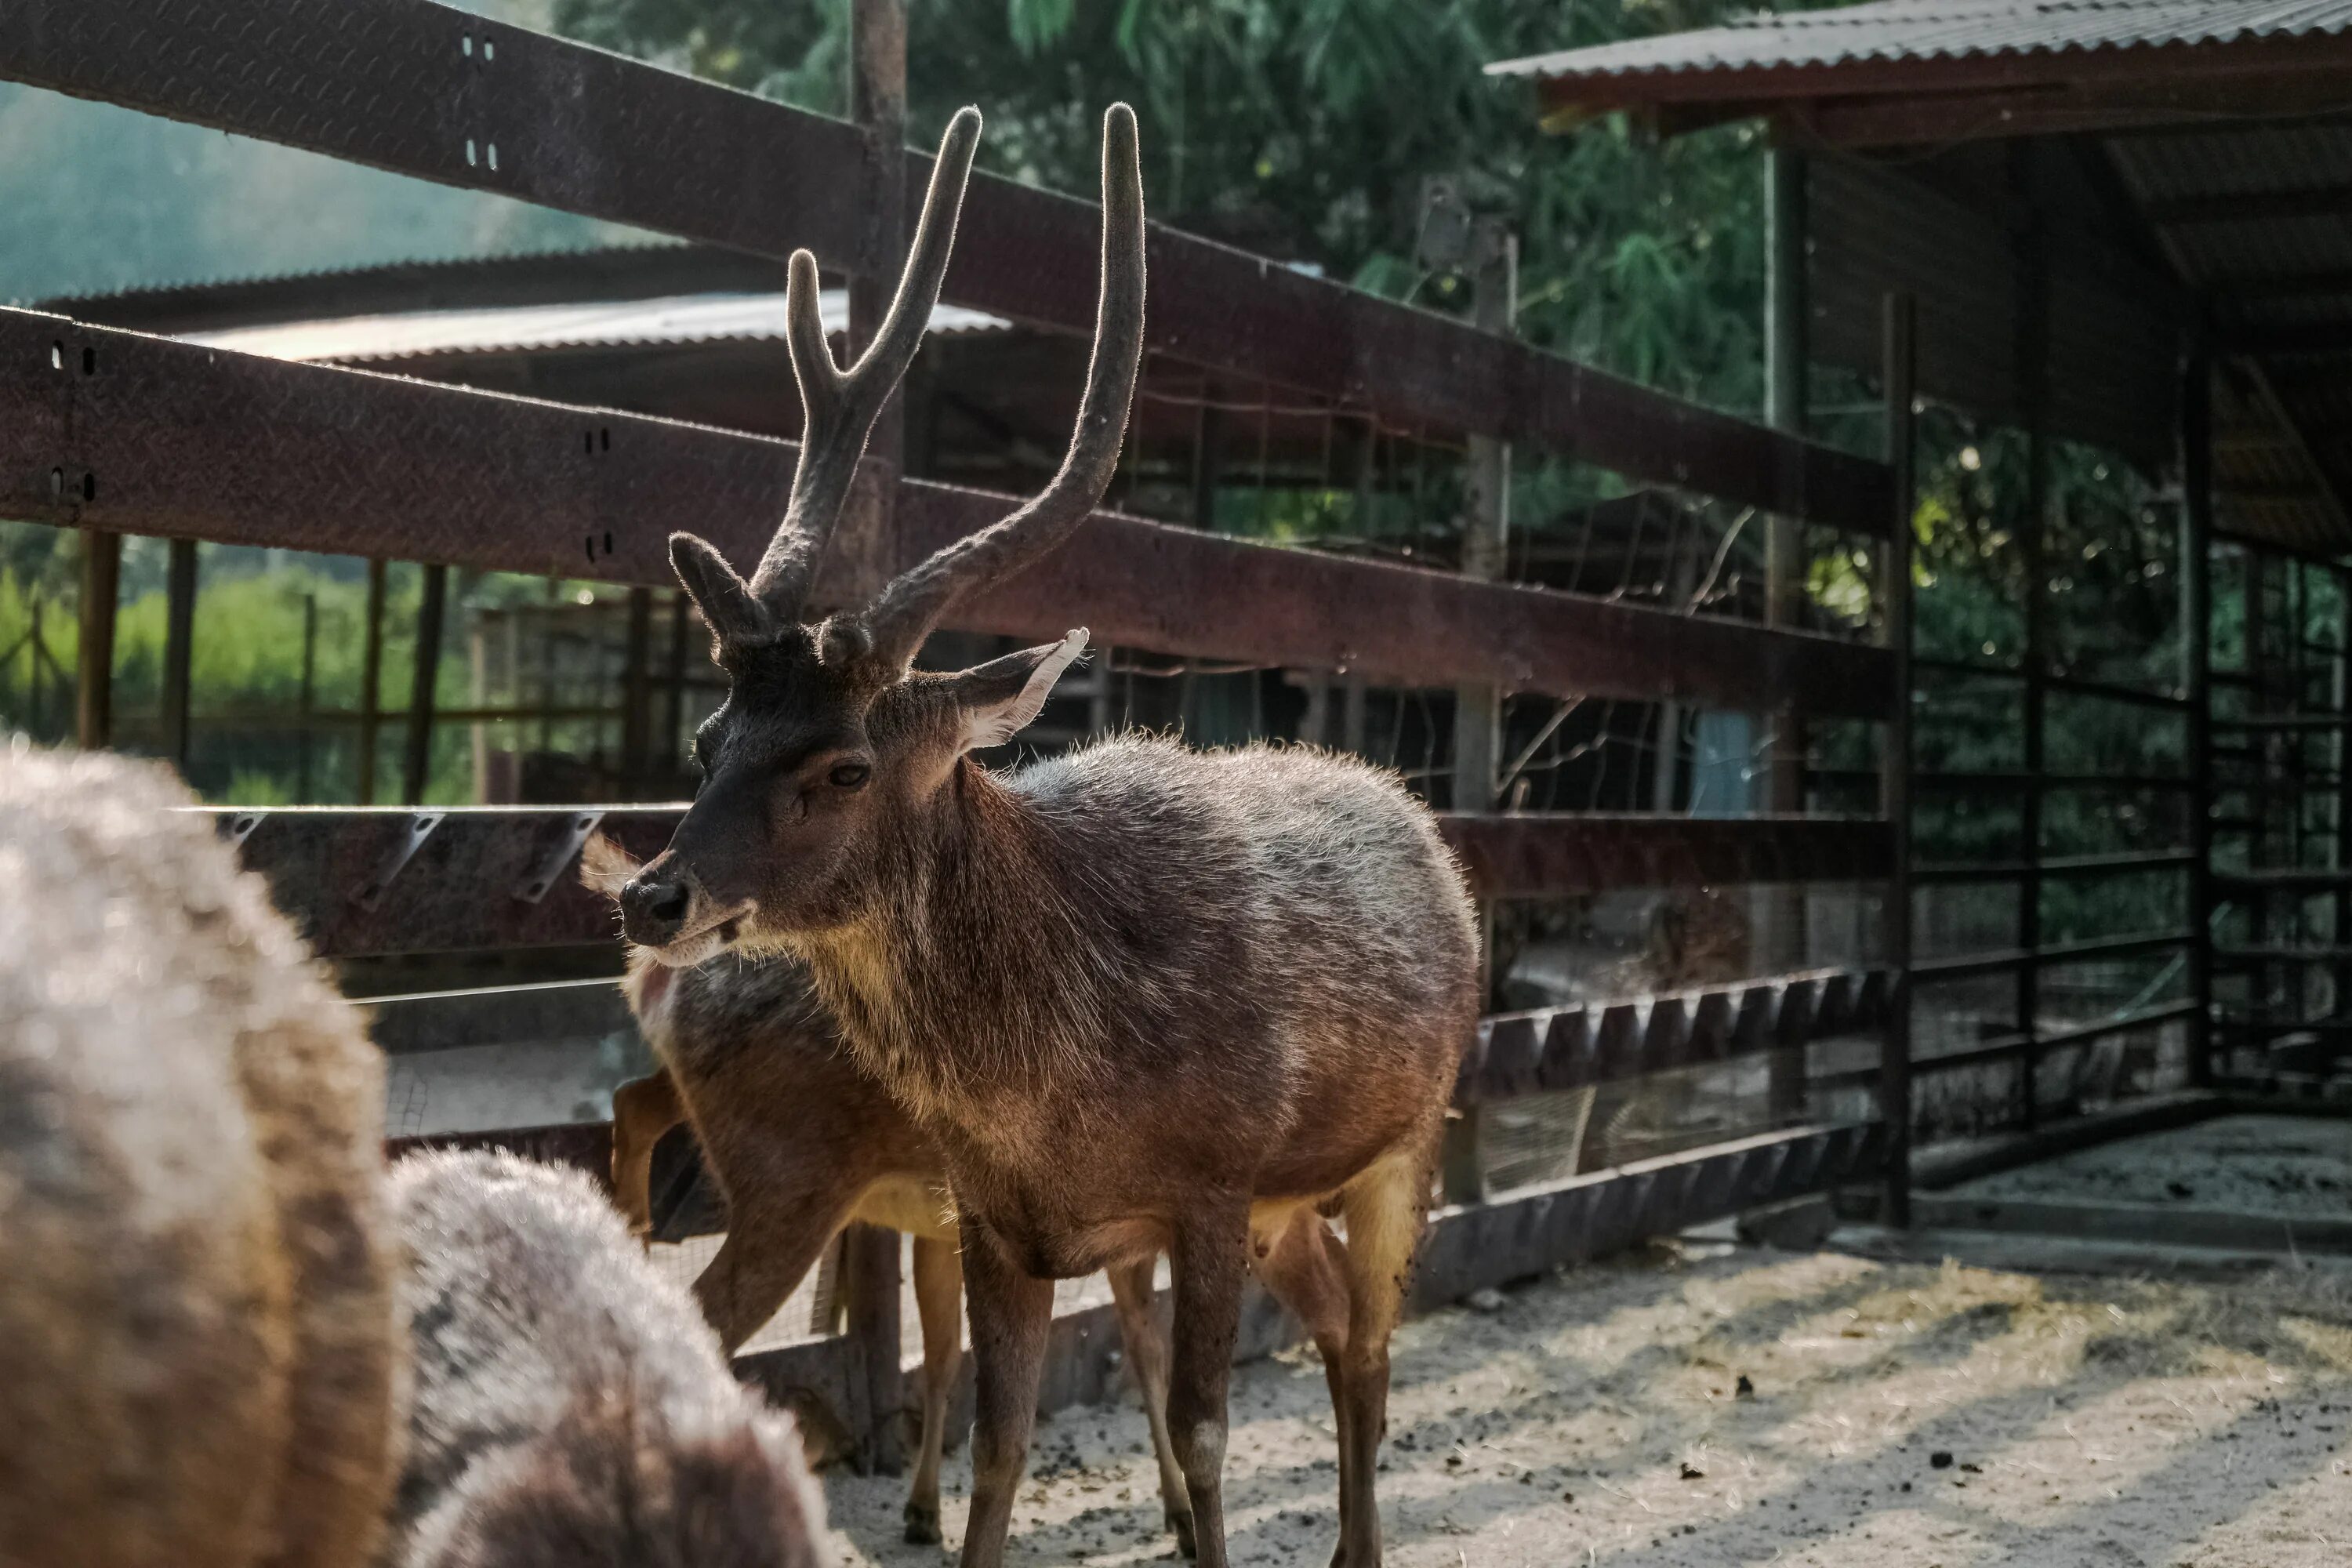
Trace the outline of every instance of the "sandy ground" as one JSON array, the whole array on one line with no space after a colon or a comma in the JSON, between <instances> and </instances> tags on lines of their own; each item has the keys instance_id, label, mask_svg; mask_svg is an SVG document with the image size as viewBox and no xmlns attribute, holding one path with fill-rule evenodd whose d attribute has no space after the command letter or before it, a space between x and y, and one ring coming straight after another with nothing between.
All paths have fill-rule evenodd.
<instances>
[{"instance_id":1,"label":"sandy ground","mask_svg":"<svg viewBox=\"0 0 2352 1568\"><path fill-rule=\"evenodd\" d=\"M1958 1195L2172 1205L2302 1219L2338 1219L2352 1212L2352 1118L2233 1115L2164 1132L2122 1140L1966 1184L1954 1190Z\"/></svg>"},{"instance_id":2,"label":"sandy ground","mask_svg":"<svg viewBox=\"0 0 2352 1568\"><path fill-rule=\"evenodd\" d=\"M1760 1563L1948 1568L1989 1564L2293 1568L2352 1561L2352 1294L2341 1273L2299 1272L2214 1288L1680 1246L1523 1287L1488 1313L1455 1308L1402 1331L1381 1495L1391 1563L1410 1568L1599 1563L1677 1568ZM1236 1369L1226 1499L1234 1562L1321 1567L1335 1540L1333 1448L1327 1394L1310 1351ZM1121 1563L1170 1559L1140 1412L1128 1406L1068 1410L1041 1424L1013 1531L1013 1563ZM845 1563L934 1565L945 1553L898 1539L903 1481L830 1473L824 1482ZM950 1460L945 1524L950 1551L961 1541L970 1465L961 1451Z\"/></svg>"}]
</instances>

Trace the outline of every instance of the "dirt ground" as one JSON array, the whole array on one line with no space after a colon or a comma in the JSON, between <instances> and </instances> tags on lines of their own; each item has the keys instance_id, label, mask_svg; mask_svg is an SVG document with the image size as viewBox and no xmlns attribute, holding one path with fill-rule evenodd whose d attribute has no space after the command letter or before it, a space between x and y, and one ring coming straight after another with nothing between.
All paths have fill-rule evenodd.
<instances>
[{"instance_id":1,"label":"dirt ground","mask_svg":"<svg viewBox=\"0 0 2352 1568\"><path fill-rule=\"evenodd\" d=\"M1391 1563L1411 1568L1601 1563L1679 1568L1777 1563L1832 1568L2200 1564L2210 1568L2293 1568L2352 1562L2352 1292L2343 1273L2301 1268L2228 1286L2170 1284L1684 1246L1526 1285L1486 1312L1456 1308L1411 1323L1401 1332L1381 1495ZM1333 1436L1321 1371L1305 1350L1235 1370L1226 1500L1234 1563L1321 1566L1335 1542ZM1171 1559L1139 1411L1108 1406L1066 1411L1040 1425L1009 1558L1013 1563L1122 1563ZM845 1563L935 1566L945 1553L898 1540L903 1482L831 1472L824 1484ZM961 1542L970 1465L960 1451L948 1467L947 1549Z\"/></svg>"}]
</instances>

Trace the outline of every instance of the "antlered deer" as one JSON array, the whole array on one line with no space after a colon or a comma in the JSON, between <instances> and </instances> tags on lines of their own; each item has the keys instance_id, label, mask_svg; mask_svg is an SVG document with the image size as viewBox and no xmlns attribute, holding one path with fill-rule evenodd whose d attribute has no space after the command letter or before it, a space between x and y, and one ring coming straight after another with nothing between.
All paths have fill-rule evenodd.
<instances>
[{"instance_id":1,"label":"antlered deer","mask_svg":"<svg viewBox=\"0 0 2352 1568\"><path fill-rule=\"evenodd\" d=\"M786 956L756 961L721 957L693 970L670 969L640 949L631 952L624 993L663 1070L621 1087L614 1095L613 1176L615 1202L639 1234L650 1230L649 1177L654 1145L673 1127L689 1121L729 1210L728 1235L693 1288L724 1349L732 1352L774 1314L843 1225L855 1218L913 1235L913 1281L924 1345L922 1428L904 1521L909 1541L940 1542L940 1479L949 1401L961 1363L962 1274L952 1208L938 1149L876 1079L842 1048L840 1035L801 963ZM1167 1344L1152 1310L1153 1254L1111 1268L1111 1287L1130 1369L1144 1402L1159 1461L1167 1521L1190 1555L1192 1515L1165 1429ZM583 879L593 889L615 894L638 868L619 847L598 837L586 847Z\"/></svg>"},{"instance_id":2,"label":"antlered deer","mask_svg":"<svg viewBox=\"0 0 2352 1568\"><path fill-rule=\"evenodd\" d=\"M807 418L783 523L748 583L700 539L673 536L672 563L711 627L730 694L697 739L705 784L666 850L622 892L626 933L669 965L695 965L730 948L797 954L856 1056L940 1145L958 1207L979 1384L967 1564L998 1564L1029 1440L1055 1279L1171 1250L1176 1292L1169 1427L1192 1499L1202 1563L1224 1563L1220 1483L1230 1357L1249 1261L1315 1334L1339 1411L1340 1561L1369 1568L1381 1554L1373 1479L1388 1392L1388 1345L1428 1202L1434 1143L1477 1000L1471 905L1433 818L1391 775L1311 750L1192 752L1162 740L1125 736L1004 775L971 760L1024 728L1087 641L1084 632L951 675L912 672L914 653L955 602L1011 578L1067 540L1102 494L1116 464L1142 350L1144 220L1134 120L1123 105L1105 119L1102 277L1095 353L1070 452L1046 490L1006 518L906 571L863 608L812 621L811 589L873 421L913 352L944 273L980 117L967 109L950 125L898 295L869 352L845 374L833 363L817 318L815 262L797 254L788 275L788 337ZM1318 1212L1328 1204L1345 1217L1344 1247Z\"/></svg>"},{"instance_id":3,"label":"antlered deer","mask_svg":"<svg viewBox=\"0 0 2352 1568\"><path fill-rule=\"evenodd\" d=\"M344 1568L373 1561L399 1461L402 1352L382 1177L383 1061L254 876L246 874L168 769L105 755L35 752L0 738L0 1564L12 1568Z\"/></svg>"}]
</instances>

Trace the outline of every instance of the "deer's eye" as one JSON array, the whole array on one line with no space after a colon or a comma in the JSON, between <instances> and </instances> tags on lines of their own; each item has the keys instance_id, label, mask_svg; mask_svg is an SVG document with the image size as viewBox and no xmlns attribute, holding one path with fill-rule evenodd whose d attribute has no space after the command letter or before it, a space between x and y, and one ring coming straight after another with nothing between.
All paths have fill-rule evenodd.
<instances>
[{"instance_id":1,"label":"deer's eye","mask_svg":"<svg viewBox=\"0 0 2352 1568\"><path fill-rule=\"evenodd\" d=\"M864 787L870 776L870 767L865 763L850 763L835 766L828 775L829 782L835 787L845 790L854 790Z\"/></svg>"}]
</instances>

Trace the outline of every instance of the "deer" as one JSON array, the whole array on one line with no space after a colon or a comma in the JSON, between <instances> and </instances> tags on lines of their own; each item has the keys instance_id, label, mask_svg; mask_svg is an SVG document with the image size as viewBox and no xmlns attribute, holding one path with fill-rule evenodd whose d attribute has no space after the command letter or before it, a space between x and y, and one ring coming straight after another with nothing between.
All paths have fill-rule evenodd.
<instances>
[{"instance_id":1,"label":"deer","mask_svg":"<svg viewBox=\"0 0 2352 1568\"><path fill-rule=\"evenodd\" d=\"M938 1150L895 1100L848 1054L803 965L783 955L756 962L725 955L690 971L669 968L637 948L629 952L622 990L660 1069L614 1090L611 1167L614 1201L635 1235L651 1233L650 1166L655 1145L674 1127L689 1123L727 1205L729 1226L719 1249L692 1289L724 1352L733 1353L775 1313L846 1223L855 1219L913 1236L912 1282L924 1347L919 1453L903 1516L909 1542L940 1542L940 1489L949 1404L961 1361L963 1279L951 1200ZM1166 1428L1167 1344L1152 1305L1156 1254L1110 1269L1110 1283L1129 1371L1144 1405L1160 1475L1164 1518L1186 1557L1193 1553L1191 1510ZM582 879L592 889L615 896L639 868L626 852L600 835L583 847Z\"/></svg>"},{"instance_id":2,"label":"deer","mask_svg":"<svg viewBox=\"0 0 2352 1568\"><path fill-rule=\"evenodd\" d=\"M1055 1280L1168 1251L1175 1297L1167 1420L1206 1568L1226 1563L1222 1492L1231 1361L1249 1270L1304 1321L1320 1353L1338 1416L1339 1563L1371 1568L1382 1555L1374 1474L1386 1417L1391 1337L1428 1210L1443 1115L1479 1001L1472 902L1433 816L1392 772L1305 747L1191 751L1166 738L1129 732L1002 773L974 756L1019 734L1089 640L1085 630L957 672L917 671L914 656L948 612L1047 558L1080 528L1114 476L1143 352L1145 224L1135 118L1121 103L1103 121L1101 269L1092 357L1070 446L1055 476L1007 516L911 565L862 604L828 611L815 600L819 570L877 416L911 358L940 289L982 122L970 108L950 121L894 299L866 351L845 371L824 342L814 257L797 252L787 271L788 346L803 403L803 433L782 521L748 579L698 536L672 534L671 564L708 625L729 695L695 737L701 784L666 847L620 892L625 935L666 967L691 968L726 952L789 954L803 964L850 1052L938 1146L954 1200L977 1375L967 1568L999 1565L1031 1438Z\"/></svg>"},{"instance_id":3,"label":"deer","mask_svg":"<svg viewBox=\"0 0 2352 1568\"><path fill-rule=\"evenodd\" d=\"M445 1150L409 1155L393 1167L388 1183L394 1223L410 1260L402 1280L415 1375L407 1458L393 1505L384 1568L567 1568L593 1562L646 1568L818 1568L830 1563L822 1497L808 1474L793 1422L735 1380L713 1334L684 1291L653 1268L586 1174L492 1152Z\"/></svg>"},{"instance_id":4,"label":"deer","mask_svg":"<svg viewBox=\"0 0 2352 1568\"><path fill-rule=\"evenodd\" d=\"M399 1465L405 1363L396 1300L398 1260L382 1184L383 1060L294 931L166 767L107 755L38 751L0 739L0 1563L9 1568L360 1568L374 1561Z\"/></svg>"}]
</instances>

